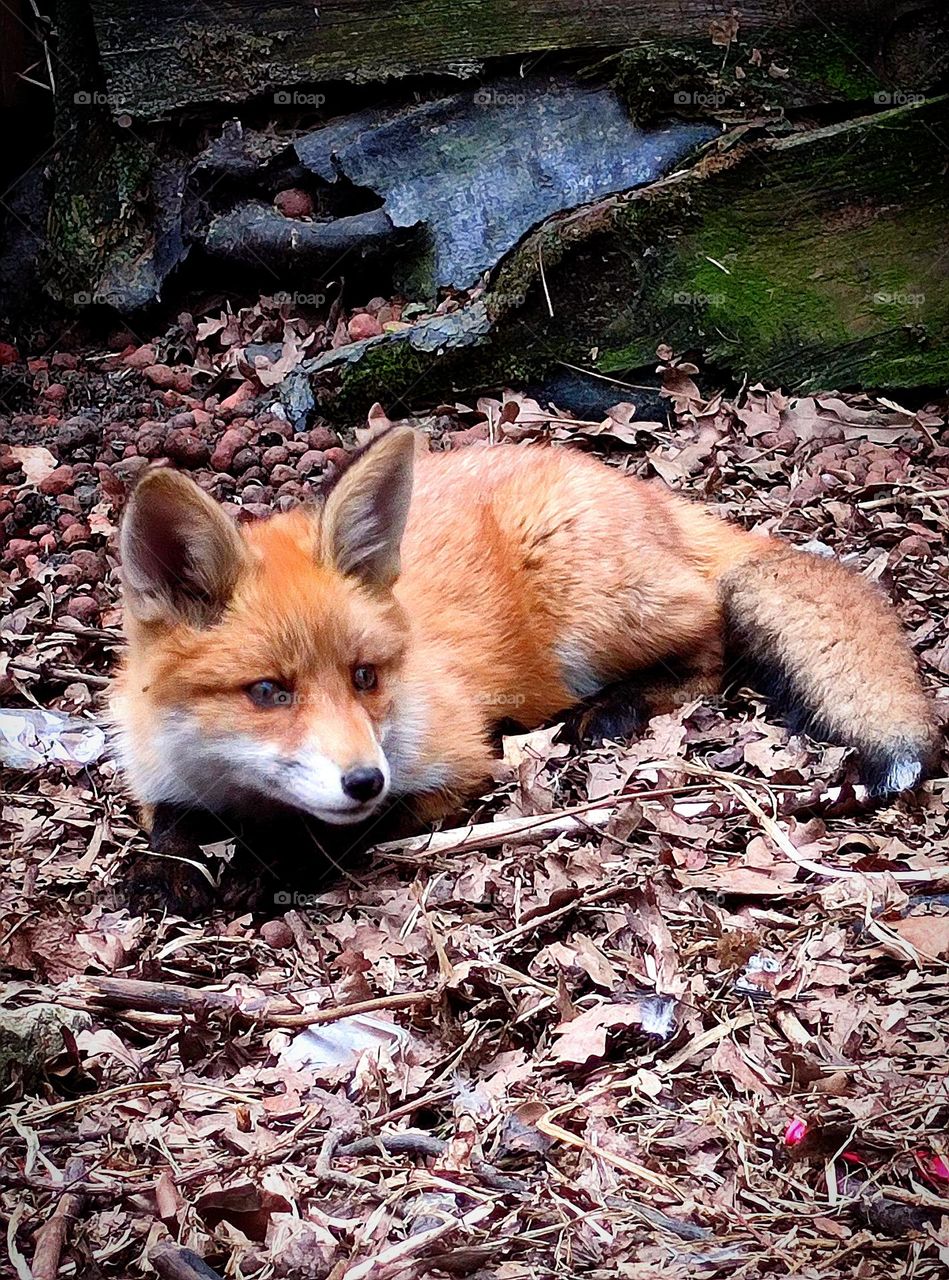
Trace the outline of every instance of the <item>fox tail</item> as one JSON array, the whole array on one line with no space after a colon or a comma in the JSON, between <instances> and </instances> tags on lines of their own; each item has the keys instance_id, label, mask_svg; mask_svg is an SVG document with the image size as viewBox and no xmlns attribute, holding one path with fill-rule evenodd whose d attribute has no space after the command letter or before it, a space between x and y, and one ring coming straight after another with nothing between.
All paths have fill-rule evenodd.
<instances>
[{"instance_id":1,"label":"fox tail","mask_svg":"<svg viewBox=\"0 0 949 1280\"><path fill-rule=\"evenodd\" d=\"M716 565L729 653L746 672L751 684L775 702L794 730L856 749L861 765L861 777L871 794L882 795L912 789L936 769L941 753L941 734L898 617L880 589L834 559L806 552L773 540L760 540L746 535L730 544L729 564Z\"/></svg>"}]
</instances>

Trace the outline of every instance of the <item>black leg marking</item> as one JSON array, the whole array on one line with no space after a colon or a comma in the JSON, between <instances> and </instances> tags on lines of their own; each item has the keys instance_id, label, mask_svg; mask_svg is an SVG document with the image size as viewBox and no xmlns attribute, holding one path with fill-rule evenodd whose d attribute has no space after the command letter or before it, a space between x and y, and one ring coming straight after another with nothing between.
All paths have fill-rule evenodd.
<instances>
[{"instance_id":1,"label":"black leg marking","mask_svg":"<svg viewBox=\"0 0 949 1280\"><path fill-rule=\"evenodd\" d=\"M558 740L573 745L597 743L607 740L620 740L639 736L649 718L649 711L641 679L619 681L605 687L570 710L564 718Z\"/></svg>"}]
</instances>

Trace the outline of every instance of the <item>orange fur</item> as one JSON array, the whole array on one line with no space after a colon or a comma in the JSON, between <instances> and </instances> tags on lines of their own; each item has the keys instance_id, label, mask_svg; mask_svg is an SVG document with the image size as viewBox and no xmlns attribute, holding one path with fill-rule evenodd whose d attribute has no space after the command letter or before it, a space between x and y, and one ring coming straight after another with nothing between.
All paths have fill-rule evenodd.
<instances>
[{"instance_id":1,"label":"orange fur","mask_svg":"<svg viewBox=\"0 0 949 1280\"><path fill-rule=\"evenodd\" d=\"M238 552L191 491L172 494L177 482L160 481L159 522L176 500L211 523L198 549L172 546L186 584L207 616L199 617L176 597L177 582L146 561L141 573L158 585L127 588L128 655L113 700L126 770L141 799L154 803L182 760L161 736L186 722L192 738L263 743L272 759L292 759L312 748L342 771L368 760L378 743L392 766L392 789L428 821L449 812L484 784L491 769L490 729L507 717L535 727L606 684L664 661L679 660L696 674L699 688L714 688L720 678L727 621L744 618L752 630L780 627L789 607L800 608L783 653L823 708L847 664L828 657L825 610L814 602L826 590L849 599L842 642L855 671L861 662L884 666L885 697L851 679L846 704L828 726L856 744L882 708L900 739L932 743L932 720L897 624L880 600L847 571L728 525L683 499L570 450L503 446L416 457L413 497L408 504L406 435L398 431L374 444L344 475L321 512L299 509L244 528ZM276 679L294 692L293 705L262 710L250 704L245 689L260 679ZM159 536L145 490L140 512L129 516L128 553L137 572L139 543ZM364 527L376 504L385 506L383 525L406 526L380 550ZM354 691L350 672L359 663L372 663L380 675L372 692ZM211 541L216 547L215 574L199 575L190 559Z\"/></svg>"}]
</instances>

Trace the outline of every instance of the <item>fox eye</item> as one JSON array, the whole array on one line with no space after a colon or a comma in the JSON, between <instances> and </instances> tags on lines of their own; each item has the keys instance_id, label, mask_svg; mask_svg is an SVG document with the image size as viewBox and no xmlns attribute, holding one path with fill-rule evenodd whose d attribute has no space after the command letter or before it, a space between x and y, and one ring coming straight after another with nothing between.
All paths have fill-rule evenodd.
<instances>
[{"instance_id":1,"label":"fox eye","mask_svg":"<svg viewBox=\"0 0 949 1280\"><path fill-rule=\"evenodd\" d=\"M265 679L254 682L246 688L246 692L250 699L256 706L267 709L291 705L293 696L291 691L277 681Z\"/></svg>"},{"instance_id":2,"label":"fox eye","mask_svg":"<svg viewBox=\"0 0 949 1280\"><path fill-rule=\"evenodd\" d=\"M361 664L353 668L352 677L354 687L359 691L369 691L375 688L377 684L377 672L375 666L368 664Z\"/></svg>"}]
</instances>

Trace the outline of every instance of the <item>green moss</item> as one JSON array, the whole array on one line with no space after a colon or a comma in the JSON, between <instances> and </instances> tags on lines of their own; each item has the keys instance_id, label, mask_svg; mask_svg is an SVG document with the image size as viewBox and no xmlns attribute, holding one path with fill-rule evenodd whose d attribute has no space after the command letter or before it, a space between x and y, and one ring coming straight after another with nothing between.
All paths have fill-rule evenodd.
<instances>
[{"instance_id":1,"label":"green moss","mask_svg":"<svg viewBox=\"0 0 949 1280\"><path fill-rule=\"evenodd\" d=\"M934 160L930 141L946 126L947 102L937 99L922 109L898 108L855 123L727 153L725 159L699 165L685 180L662 183L627 199L602 202L589 216L556 220L527 239L503 265L489 294L506 332L516 314L538 349L583 364L594 358L600 372L620 375L653 364L656 346L664 341L679 351L692 350L736 376L771 379L799 389L858 384L889 387L940 385L949 372L949 275L940 264L949 177ZM540 246L555 315L551 319L537 281Z\"/></svg>"}]
</instances>

